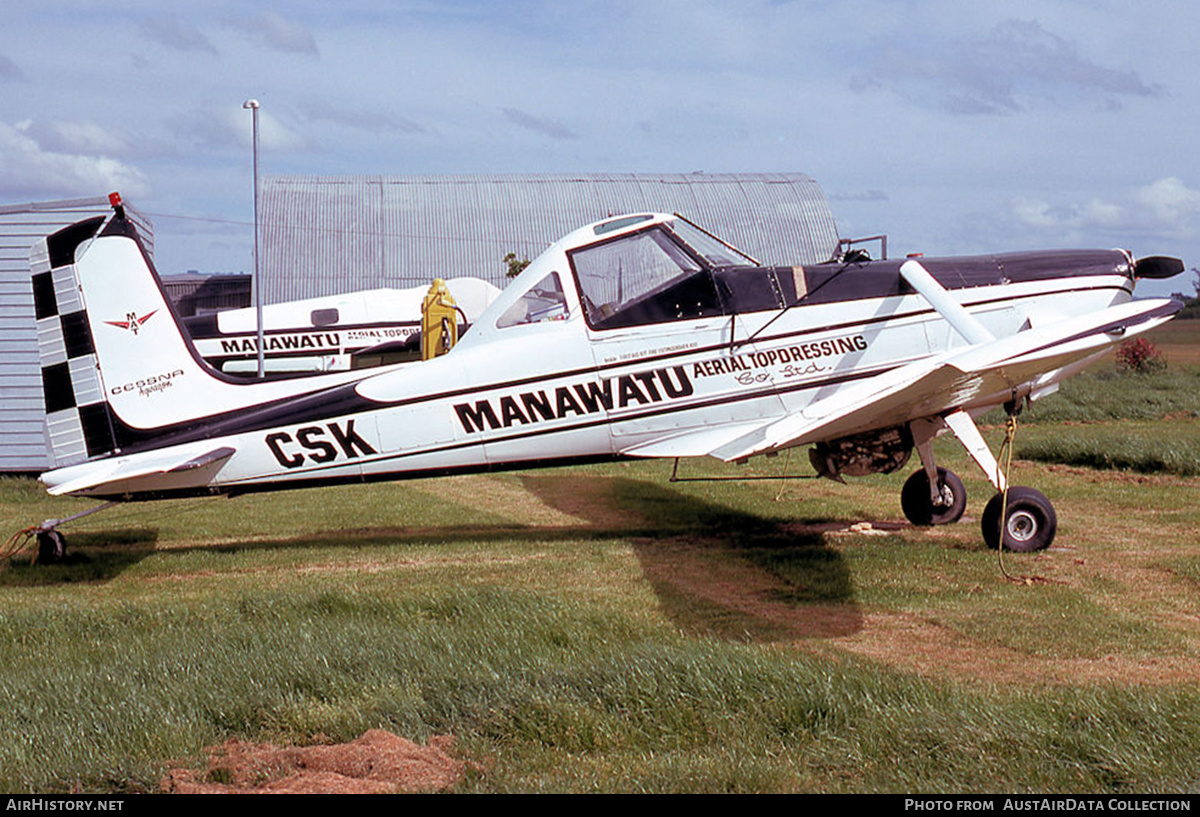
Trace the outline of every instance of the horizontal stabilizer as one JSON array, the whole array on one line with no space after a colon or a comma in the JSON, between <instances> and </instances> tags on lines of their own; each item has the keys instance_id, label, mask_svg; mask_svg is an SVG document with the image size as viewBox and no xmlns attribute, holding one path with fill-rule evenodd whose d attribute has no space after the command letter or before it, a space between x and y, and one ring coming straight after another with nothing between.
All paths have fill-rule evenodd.
<instances>
[{"instance_id":1,"label":"horizontal stabilizer","mask_svg":"<svg viewBox=\"0 0 1200 817\"><path fill-rule=\"evenodd\" d=\"M194 446L183 449L171 449L169 453L156 456L145 454L128 457L116 457L107 461L109 468L99 468L99 461L56 470L42 475L41 479L51 495L62 495L73 494L119 483L139 481L170 474L183 474L222 463L235 453L235 449L227 446L211 449Z\"/></svg>"},{"instance_id":2,"label":"horizontal stabilizer","mask_svg":"<svg viewBox=\"0 0 1200 817\"><path fill-rule=\"evenodd\" d=\"M783 448L846 436L872 429L899 425L917 418L937 415L999 398L1045 373L1089 357L1130 336L1167 321L1182 305L1170 299L1150 299L1127 302L1092 314L975 345L888 371L813 403L797 413L766 423L708 453L728 462Z\"/></svg>"}]
</instances>

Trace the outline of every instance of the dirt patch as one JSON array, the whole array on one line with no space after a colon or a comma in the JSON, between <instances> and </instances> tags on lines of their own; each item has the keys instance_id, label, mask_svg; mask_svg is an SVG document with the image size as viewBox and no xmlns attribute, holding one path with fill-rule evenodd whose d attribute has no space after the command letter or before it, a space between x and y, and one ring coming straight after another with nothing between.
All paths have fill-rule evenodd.
<instances>
[{"instance_id":1,"label":"dirt patch","mask_svg":"<svg viewBox=\"0 0 1200 817\"><path fill-rule=\"evenodd\" d=\"M796 522L783 525L783 530L794 537L809 536L884 536L911 528L910 524L906 523L882 521L863 521L854 523L833 520L826 522L812 523Z\"/></svg>"},{"instance_id":2,"label":"dirt patch","mask_svg":"<svg viewBox=\"0 0 1200 817\"><path fill-rule=\"evenodd\" d=\"M179 582L191 582L201 579L234 576L247 576L292 573L297 575L344 574L349 573L372 574L413 569L457 567L462 566L477 567L485 565L517 565L543 561L552 557L545 553L506 556L486 557L473 555L468 558L455 558L436 556L404 558L387 561L372 559L350 562L311 563L295 565L243 568L234 568L227 570L195 570L184 573L166 573L144 579L150 583ZM430 536L441 535L440 529L431 529Z\"/></svg>"},{"instance_id":3,"label":"dirt patch","mask_svg":"<svg viewBox=\"0 0 1200 817\"><path fill-rule=\"evenodd\" d=\"M257 744L234 739L208 749L208 763L202 772L182 768L169 770L161 783L163 792L191 794L217 793L263 794L330 793L334 794L435 792L447 790L461 779L468 765L452 756L453 737L435 737L423 746L383 730L371 730L349 743L303 747L280 747L270 744Z\"/></svg>"},{"instance_id":4,"label":"dirt patch","mask_svg":"<svg viewBox=\"0 0 1200 817\"><path fill-rule=\"evenodd\" d=\"M851 654L933 678L955 679L971 683L1027 684L1048 683L1065 684L1098 683L1129 685L1185 683L1195 680L1195 648L1185 645L1168 653L1152 655L1140 650L1089 657L1062 657L1039 655L982 640L915 613L868 608L856 603L836 548L814 548L812 552L825 557L806 561L793 554L790 569L781 575L778 567L782 552L769 559L755 560L753 553L701 538L681 537L674 540L634 540L635 552L667 615L682 628L740 641L772 642L826 657ZM878 522L867 527L831 522L789 525L789 531L835 538L895 532L907 526ZM1171 579L1160 570L1120 564L1119 570L1110 574L1112 581L1137 587L1139 595L1163 591ZM1197 619L1190 606L1171 597L1162 599L1159 622L1186 635L1194 630ZM1027 584L1073 584L1082 561L1076 558L1058 571L1052 561L1037 563L1037 575L1028 576Z\"/></svg>"},{"instance_id":5,"label":"dirt patch","mask_svg":"<svg viewBox=\"0 0 1200 817\"><path fill-rule=\"evenodd\" d=\"M1195 659L1187 655L1151 656L1106 655L1096 658L1041 658L999 646L980 643L952 630L907 613L872 612L863 617L861 630L848 637L836 639L830 644L847 651L932 677L947 677L970 681L1001 683L1113 683L1125 685L1185 683L1195 680Z\"/></svg>"},{"instance_id":6,"label":"dirt patch","mask_svg":"<svg viewBox=\"0 0 1200 817\"><path fill-rule=\"evenodd\" d=\"M1195 478L1162 473L1150 474L1119 470L1100 470L1092 468L1054 463L1037 465L1041 470L1056 474L1065 474L1092 483L1118 483L1142 485L1183 486L1196 484Z\"/></svg>"}]
</instances>

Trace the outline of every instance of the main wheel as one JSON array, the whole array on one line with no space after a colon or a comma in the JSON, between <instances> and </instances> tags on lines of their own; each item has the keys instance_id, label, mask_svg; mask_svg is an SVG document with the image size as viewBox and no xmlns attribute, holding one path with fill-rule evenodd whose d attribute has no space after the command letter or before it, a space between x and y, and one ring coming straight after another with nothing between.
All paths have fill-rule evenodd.
<instances>
[{"instance_id":1,"label":"main wheel","mask_svg":"<svg viewBox=\"0 0 1200 817\"><path fill-rule=\"evenodd\" d=\"M37 561L41 564L53 564L62 560L66 551L66 541L64 536L55 529L51 529L37 533L38 551Z\"/></svg>"},{"instance_id":2,"label":"main wheel","mask_svg":"<svg viewBox=\"0 0 1200 817\"><path fill-rule=\"evenodd\" d=\"M998 493L987 503L981 522L983 535L988 547L994 549L1000 547L1002 539L1004 549L1016 552L1031 552L1047 548L1055 537L1057 525L1056 514L1050 501L1042 494L1034 489L1023 487L1011 487L1008 491L1006 519L1002 528L1000 520L1004 494Z\"/></svg>"},{"instance_id":3,"label":"main wheel","mask_svg":"<svg viewBox=\"0 0 1200 817\"><path fill-rule=\"evenodd\" d=\"M948 524L956 522L961 518L966 506L966 492L962 482L956 474L940 466L937 470L943 504L935 506L932 501L930 486L927 474L923 469L914 472L906 482L901 491L901 505L906 517L915 525L924 526Z\"/></svg>"}]
</instances>

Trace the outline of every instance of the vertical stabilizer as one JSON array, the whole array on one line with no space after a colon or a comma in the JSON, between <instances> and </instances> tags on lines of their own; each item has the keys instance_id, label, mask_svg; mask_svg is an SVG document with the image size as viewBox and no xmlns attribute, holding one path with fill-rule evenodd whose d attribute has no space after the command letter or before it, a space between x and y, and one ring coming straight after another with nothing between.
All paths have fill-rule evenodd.
<instances>
[{"instance_id":1,"label":"vertical stabilizer","mask_svg":"<svg viewBox=\"0 0 1200 817\"><path fill-rule=\"evenodd\" d=\"M94 344L74 267L75 250L80 245L92 239L104 222L103 217L96 217L67 227L36 243L31 250L31 268L40 365L45 406L47 436L56 468L113 450L113 443L110 419L99 374Z\"/></svg>"},{"instance_id":2,"label":"vertical stabilizer","mask_svg":"<svg viewBox=\"0 0 1200 817\"><path fill-rule=\"evenodd\" d=\"M198 355L167 298L135 228L119 206L110 218L97 217L69 226L34 245L30 256L48 439L55 468L122 450L134 443L145 445L157 438L216 417L273 400L310 393L364 377L360 371L285 381L239 381L212 370Z\"/></svg>"}]
</instances>

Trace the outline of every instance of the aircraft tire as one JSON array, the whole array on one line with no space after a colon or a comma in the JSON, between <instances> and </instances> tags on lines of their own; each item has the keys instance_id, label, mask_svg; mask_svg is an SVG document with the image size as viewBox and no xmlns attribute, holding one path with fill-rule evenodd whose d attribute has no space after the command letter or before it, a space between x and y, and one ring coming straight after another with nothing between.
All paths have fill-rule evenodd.
<instances>
[{"instance_id":1,"label":"aircraft tire","mask_svg":"<svg viewBox=\"0 0 1200 817\"><path fill-rule=\"evenodd\" d=\"M66 552L66 541L64 535L54 529L37 533L38 552L37 562L41 564L53 564L62 560Z\"/></svg>"},{"instance_id":2,"label":"aircraft tire","mask_svg":"<svg viewBox=\"0 0 1200 817\"><path fill-rule=\"evenodd\" d=\"M923 469L913 473L903 486L900 499L903 511L911 523L918 526L929 526L955 523L961 518L965 509L967 500L965 487L958 476L949 470L940 467L936 470L944 490L948 490L951 495L951 501L947 506L939 508L934 507L931 501L928 477Z\"/></svg>"},{"instance_id":3,"label":"aircraft tire","mask_svg":"<svg viewBox=\"0 0 1200 817\"><path fill-rule=\"evenodd\" d=\"M1031 552L1045 549L1053 542L1057 527L1057 519L1052 503L1041 493L1028 487L1010 487L1008 493L1007 520L1003 532L1003 545L1006 550L1017 552ZM1002 533L1000 521L1003 494L998 493L987 503L981 520L982 532L988 547L994 550L1000 546Z\"/></svg>"}]
</instances>

